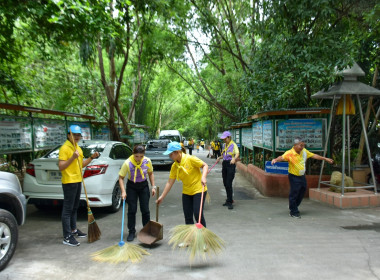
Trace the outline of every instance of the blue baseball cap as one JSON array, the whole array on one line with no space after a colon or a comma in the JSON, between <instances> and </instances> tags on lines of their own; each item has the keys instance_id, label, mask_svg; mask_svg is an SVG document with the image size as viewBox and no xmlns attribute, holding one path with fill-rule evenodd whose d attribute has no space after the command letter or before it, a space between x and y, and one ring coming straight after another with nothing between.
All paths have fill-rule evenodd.
<instances>
[{"instance_id":1,"label":"blue baseball cap","mask_svg":"<svg viewBox=\"0 0 380 280\"><path fill-rule=\"evenodd\" d=\"M176 142L172 142L168 144L167 149L163 154L166 155L168 155L175 151L178 151L182 149L181 145L179 144L181 143Z\"/></svg>"},{"instance_id":2,"label":"blue baseball cap","mask_svg":"<svg viewBox=\"0 0 380 280\"><path fill-rule=\"evenodd\" d=\"M71 133L75 133L82 134L81 129L81 127L77 125L71 125L68 131L69 134L71 130Z\"/></svg>"},{"instance_id":3,"label":"blue baseball cap","mask_svg":"<svg viewBox=\"0 0 380 280\"><path fill-rule=\"evenodd\" d=\"M231 133L228 131L224 131L221 137L219 138L224 139L228 137L231 137Z\"/></svg>"}]
</instances>

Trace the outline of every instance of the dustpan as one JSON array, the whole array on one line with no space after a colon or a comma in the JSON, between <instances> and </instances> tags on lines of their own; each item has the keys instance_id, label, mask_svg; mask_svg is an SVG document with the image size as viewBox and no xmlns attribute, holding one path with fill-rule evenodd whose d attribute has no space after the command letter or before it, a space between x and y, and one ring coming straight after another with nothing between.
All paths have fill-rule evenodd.
<instances>
[{"instance_id":1,"label":"dustpan","mask_svg":"<svg viewBox=\"0 0 380 280\"><path fill-rule=\"evenodd\" d=\"M159 223L158 224L159 206L156 202L156 221L152 221L152 220L147 223L138 234L137 237L140 242L144 244L151 245L154 243L163 239L163 225ZM159 187L157 187L157 193L156 191L157 198L158 200L159 194Z\"/></svg>"}]
</instances>

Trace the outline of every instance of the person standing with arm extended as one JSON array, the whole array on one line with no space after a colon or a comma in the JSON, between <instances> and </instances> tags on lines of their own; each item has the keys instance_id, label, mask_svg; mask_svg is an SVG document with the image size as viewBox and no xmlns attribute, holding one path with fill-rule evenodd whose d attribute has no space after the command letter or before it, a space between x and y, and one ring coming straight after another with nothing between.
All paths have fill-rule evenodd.
<instances>
[{"instance_id":1,"label":"person standing with arm extended","mask_svg":"<svg viewBox=\"0 0 380 280\"><path fill-rule=\"evenodd\" d=\"M82 184L82 168L87 166L93 159L99 156L98 152L93 153L90 157L84 160L83 150L77 145L81 138L81 128L76 125L71 125L68 131L68 136L66 142L61 147L59 151L59 158L58 167L62 174L62 185L64 198L63 202L62 213L63 240L63 244L71 246L78 246L81 244L73 237L76 236L82 238L86 237L87 235L79 230L76 225L77 219L77 211L79 206Z\"/></svg>"},{"instance_id":2,"label":"person standing with arm extended","mask_svg":"<svg viewBox=\"0 0 380 280\"><path fill-rule=\"evenodd\" d=\"M182 199L183 210L186 224L194 224L193 216L197 220L199 217L199 213L203 188L204 186L204 197L207 193L207 181L206 179L208 171L208 165L197 157L188 155L182 152L180 144L177 142L173 142L168 144L167 151L163 153L169 156L174 162L171 168L168 182L166 184L163 192L156 202L160 205L171 189L176 179L181 180L183 184ZM202 212L201 217L201 224L206 228L206 222ZM202 174L200 170L200 169L202 169ZM182 246L186 246L184 243Z\"/></svg>"},{"instance_id":3,"label":"person standing with arm extended","mask_svg":"<svg viewBox=\"0 0 380 280\"><path fill-rule=\"evenodd\" d=\"M289 200L289 204L290 216L294 218L301 218L301 216L298 208L302 201L307 188L307 184L305 175L306 167L306 162L308 158L311 158L319 160L323 160L333 165L333 160L329 158L326 158L310 152L305 148L305 142L300 138L298 137L294 139L294 144L292 149L287 151L282 155L271 161L272 166L277 162L284 161L288 161L289 165L288 172L289 172L288 176L290 185Z\"/></svg>"},{"instance_id":4,"label":"person standing with arm extended","mask_svg":"<svg viewBox=\"0 0 380 280\"><path fill-rule=\"evenodd\" d=\"M233 190L232 185L236 170L236 164L235 166L236 161L239 157L239 150L235 142L231 138L231 133L228 131L224 131L221 137L224 141L223 150L220 157L217 158L216 163L218 163L220 159L223 159L222 170L223 183L226 190L227 197L226 201L222 206L227 206L229 210L233 209Z\"/></svg>"},{"instance_id":5,"label":"person standing with arm extended","mask_svg":"<svg viewBox=\"0 0 380 280\"><path fill-rule=\"evenodd\" d=\"M123 200L127 199L128 207L128 226L129 234L127 237L127 241L129 242L133 241L136 236L136 230L135 228L136 222L137 202L140 201L140 208L142 216L142 223L144 227L150 220L149 202L150 194L147 178L148 176L152 187L152 196L154 196L156 192L155 182L151 160L145 156L145 148L141 145L136 145L133 149L133 153L123 164L119 173L119 184L121 191L121 195ZM128 176L128 180L126 186L127 190L125 190L125 184L124 179L127 174Z\"/></svg>"}]
</instances>

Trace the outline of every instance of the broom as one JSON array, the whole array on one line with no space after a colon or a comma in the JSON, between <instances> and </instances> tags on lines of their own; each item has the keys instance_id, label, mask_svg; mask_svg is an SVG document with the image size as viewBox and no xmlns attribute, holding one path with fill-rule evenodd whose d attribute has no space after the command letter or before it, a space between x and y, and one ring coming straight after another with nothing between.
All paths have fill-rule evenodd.
<instances>
[{"instance_id":1,"label":"broom","mask_svg":"<svg viewBox=\"0 0 380 280\"><path fill-rule=\"evenodd\" d=\"M94 261L103 262L115 263L116 264L122 262L126 262L130 259L132 263L138 262L142 259L142 255L151 255L140 246L132 244L127 244L123 241L124 223L125 204L125 200L123 200L123 210L122 219L121 234L121 238L120 242L116 245L114 245L94 253L91 256Z\"/></svg>"},{"instance_id":2,"label":"broom","mask_svg":"<svg viewBox=\"0 0 380 280\"><path fill-rule=\"evenodd\" d=\"M80 168L80 173L85 194L87 206L88 218L88 225L89 223L88 230L88 242L91 243L100 239L101 233L99 228L96 222L89 205L88 197L84 181L82 174L81 166L79 160L79 158L77 158L78 164L79 170ZM75 142L70 128L70 139L75 149Z\"/></svg>"},{"instance_id":3,"label":"broom","mask_svg":"<svg viewBox=\"0 0 380 280\"><path fill-rule=\"evenodd\" d=\"M217 254L222 251L222 247L225 247L225 241L219 237L214 233L206 228L201 224L202 207L203 203L204 191L204 186L203 186L201 198L200 209L198 223L189 225L179 225L173 228L170 232L171 238L170 236L169 245L173 243L173 249L177 248L180 243L184 243L188 245L188 252L190 252L190 262L192 262L196 256L202 257L204 261L207 255L205 254L211 255L211 253ZM215 166L215 164L210 170Z\"/></svg>"}]
</instances>

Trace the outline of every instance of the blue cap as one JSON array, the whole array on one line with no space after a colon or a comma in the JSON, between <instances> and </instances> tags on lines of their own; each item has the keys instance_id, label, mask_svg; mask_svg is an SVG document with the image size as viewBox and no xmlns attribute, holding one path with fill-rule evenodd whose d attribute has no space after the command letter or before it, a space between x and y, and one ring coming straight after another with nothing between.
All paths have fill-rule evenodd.
<instances>
[{"instance_id":1,"label":"blue cap","mask_svg":"<svg viewBox=\"0 0 380 280\"><path fill-rule=\"evenodd\" d=\"M231 136L231 133L228 131L224 131L221 137L219 138L224 139Z\"/></svg>"},{"instance_id":2,"label":"blue cap","mask_svg":"<svg viewBox=\"0 0 380 280\"><path fill-rule=\"evenodd\" d=\"M168 144L167 149L163 154L166 155L168 155L175 151L178 151L182 149L181 145L179 144L181 143L176 142L172 142Z\"/></svg>"},{"instance_id":3,"label":"blue cap","mask_svg":"<svg viewBox=\"0 0 380 280\"><path fill-rule=\"evenodd\" d=\"M68 131L69 134L71 130L71 133L76 133L80 134L82 133L81 128L80 126L76 125L71 125Z\"/></svg>"}]
</instances>

